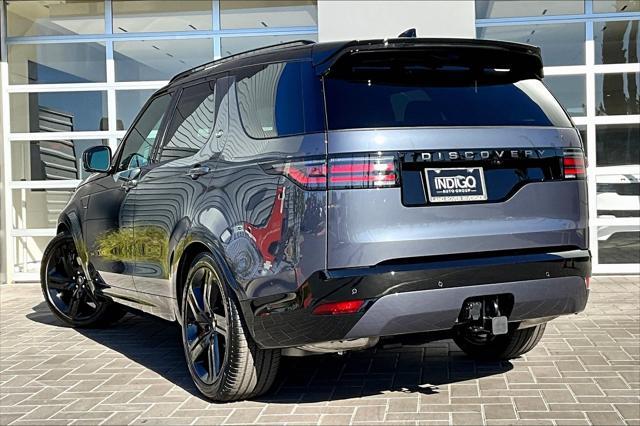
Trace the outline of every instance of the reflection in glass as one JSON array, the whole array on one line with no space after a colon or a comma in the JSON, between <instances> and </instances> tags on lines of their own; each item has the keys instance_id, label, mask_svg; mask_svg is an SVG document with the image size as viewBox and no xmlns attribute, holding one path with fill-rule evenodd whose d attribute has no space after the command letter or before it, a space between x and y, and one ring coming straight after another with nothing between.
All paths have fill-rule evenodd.
<instances>
[{"instance_id":1,"label":"reflection in glass","mask_svg":"<svg viewBox=\"0 0 640 426\"><path fill-rule=\"evenodd\" d=\"M598 227L598 246L599 262L602 264L635 264L640 263L640 225L630 225L628 226L604 226Z\"/></svg>"},{"instance_id":2,"label":"reflection in glass","mask_svg":"<svg viewBox=\"0 0 640 426\"><path fill-rule=\"evenodd\" d=\"M613 13L622 12L626 13L631 12L636 12L640 11L640 0L594 0L593 3L593 9L594 13Z\"/></svg>"},{"instance_id":3,"label":"reflection in glass","mask_svg":"<svg viewBox=\"0 0 640 426\"><path fill-rule=\"evenodd\" d=\"M171 101L171 95L166 94L157 97L150 103L137 121L132 131L128 133L126 141L119 160L118 171L126 170L140 167L146 165L151 158L152 152L162 120L168 108Z\"/></svg>"},{"instance_id":4,"label":"reflection in glass","mask_svg":"<svg viewBox=\"0 0 640 426\"><path fill-rule=\"evenodd\" d=\"M220 0L220 12L221 28L226 29L291 27L302 26L317 26L317 0L301 0L297 1L287 0Z\"/></svg>"},{"instance_id":5,"label":"reflection in glass","mask_svg":"<svg viewBox=\"0 0 640 426\"><path fill-rule=\"evenodd\" d=\"M477 37L483 39L493 39L520 42L535 45L541 47L544 66L577 65L583 65L585 61L585 34L584 23L571 23L569 24L551 24L481 27L477 29Z\"/></svg>"},{"instance_id":6,"label":"reflection in glass","mask_svg":"<svg viewBox=\"0 0 640 426\"><path fill-rule=\"evenodd\" d=\"M636 124L623 124L619 125L600 125L596 127L597 165L598 169L604 166L614 166L633 165L636 169L640 167L640 127Z\"/></svg>"},{"instance_id":7,"label":"reflection in glass","mask_svg":"<svg viewBox=\"0 0 640 426\"><path fill-rule=\"evenodd\" d=\"M41 180L74 180L84 178L89 174L82 169L82 153L90 147L107 144L107 140L63 140L15 141L11 142L12 168L12 181Z\"/></svg>"},{"instance_id":8,"label":"reflection in glass","mask_svg":"<svg viewBox=\"0 0 640 426\"><path fill-rule=\"evenodd\" d=\"M54 236L46 237L18 237L14 238L13 250L14 258L14 264L13 268L15 273L39 273L42 255L47 245Z\"/></svg>"},{"instance_id":9,"label":"reflection in glass","mask_svg":"<svg viewBox=\"0 0 640 426\"><path fill-rule=\"evenodd\" d=\"M58 132L108 130L107 121L107 93L100 91L80 91L76 92L30 93L10 93L10 131L15 132Z\"/></svg>"},{"instance_id":10,"label":"reflection in glass","mask_svg":"<svg viewBox=\"0 0 640 426\"><path fill-rule=\"evenodd\" d=\"M208 38L201 39L147 40L114 42L114 56L116 81L167 80L180 72L212 60L213 56L213 40Z\"/></svg>"},{"instance_id":11,"label":"reflection in glass","mask_svg":"<svg viewBox=\"0 0 640 426\"><path fill-rule=\"evenodd\" d=\"M572 116L586 116L586 84L584 75L576 75L562 76L548 76L544 78L544 82L552 93L568 112Z\"/></svg>"},{"instance_id":12,"label":"reflection in glass","mask_svg":"<svg viewBox=\"0 0 640 426\"><path fill-rule=\"evenodd\" d=\"M89 0L67 1L54 0L22 1L11 0L6 2L7 18L7 36L65 35L82 34L103 34L105 29L104 14L104 0Z\"/></svg>"},{"instance_id":13,"label":"reflection in glass","mask_svg":"<svg viewBox=\"0 0 640 426\"><path fill-rule=\"evenodd\" d=\"M117 126L117 130L127 130L131 125L142 107L155 91L152 89L150 90L120 90L116 92L116 106Z\"/></svg>"},{"instance_id":14,"label":"reflection in glass","mask_svg":"<svg viewBox=\"0 0 640 426\"><path fill-rule=\"evenodd\" d=\"M13 211L13 229L32 229L55 228L57 224L57 219L73 194L73 189L12 189L14 213Z\"/></svg>"},{"instance_id":15,"label":"reflection in glass","mask_svg":"<svg viewBox=\"0 0 640 426\"><path fill-rule=\"evenodd\" d=\"M596 172L598 217L638 217L640 208L640 142L640 127L636 124L596 126L597 167ZM640 230L640 220L639 218L637 230Z\"/></svg>"},{"instance_id":16,"label":"reflection in glass","mask_svg":"<svg viewBox=\"0 0 640 426\"><path fill-rule=\"evenodd\" d=\"M634 229L637 233L640 229L640 126L636 125L609 125L596 127L597 158L596 179L598 217L613 218L622 218L639 217L638 222ZM599 240L604 239L599 229Z\"/></svg>"},{"instance_id":17,"label":"reflection in glass","mask_svg":"<svg viewBox=\"0 0 640 426\"><path fill-rule=\"evenodd\" d=\"M588 156L587 147L588 147L587 140L587 127L584 125L578 125L576 127L579 131L585 153L585 156Z\"/></svg>"},{"instance_id":18,"label":"reflection in glass","mask_svg":"<svg viewBox=\"0 0 640 426\"><path fill-rule=\"evenodd\" d=\"M511 17L523 17L527 16L534 17L573 14L580 14L584 13L583 0L523 0L515 1L493 0L476 0L475 4L476 12L476 19Z\"/></svg>"},{"instance_id":19,"label":"reflection in glass","mask_svg":"<svg viewBox=\"0 0 640 426\"><path fill-rule=\"evenodd\" d=\"M640 19L635 20L594 22L595 64L601 64L632 63L638 63L640 54Z\"/></svg>"},{"instance_id":20,"label":"reflection in glass","mask_svg":"<svg viewBox=\"0 0 640 426\"><path fill-rule=\"evenodd\" d=\"M305 34L303 35L291 35L240 37L225 37L221 39L221 45L222 57L240 53L244 51L266 46L292 41L304 39L307 40L317 41L317 34Z\"/></svg>"},{"instance_id":21,"label":"reflection in glass","mask_svg":"<svg viewBox=\"0 0 640 426\"><path fill-rule=\"evenodd\" d=\"M20 44L8 46L9 80L10 84L74 83L97 82L106 82L106 60L104 43L52 43L50 44Z\"/></svg>"},{"instance_id":22,"label":"reflection in glass","mask_svg":"<svg viewBox=\"0 0 640 426\"><path fill-rule=\"evenodd\" d=\"M112 4L113 16L113 33L148 32L157 32L207 30L212 30L212 0L183 0L177 1L155 0L114 0Z\"/></svg>"},{"instance_id":23,"label":"reflection in glass","mask_svg":"<svg viewBox=\"0 0 640 426\"><path fill-rule=\"evenodd\" d=\"M613 166L611 167L599 167L596 174L597 190L597 213L599 218L638 218L638 230L640 230L640 170L635 166Z\"/></svg>"},{"instance_id":24,"label":"reflection in glass","mask_svg":"<svg viewBox=\"0 0 640 426\"><path fill-rule=\"evenodd\" d=\"M596 111L597 115L619 115L640 114L640 74L636 73L609 73L605 74L596 74L595 78L596 86L595 92L596 96Z\"/></svg>"}]
</instances>

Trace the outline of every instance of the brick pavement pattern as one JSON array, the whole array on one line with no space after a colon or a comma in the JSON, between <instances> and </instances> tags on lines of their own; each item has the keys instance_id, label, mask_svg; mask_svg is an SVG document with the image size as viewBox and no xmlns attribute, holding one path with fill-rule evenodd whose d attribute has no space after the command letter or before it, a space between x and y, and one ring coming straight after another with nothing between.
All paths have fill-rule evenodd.
<instances>
[{"instance_id":1,"label":"brick pavement pattern","mask_svg":"<svg viewBox=\"0 0 640 426\"><path fill-rule=\"evenodd\" d=\"M636 276L594 278L588 308L584 313L551 321L540 345L530 353L511 362L477 363L465 357L451 341L437 342L422 347L371 350L349 354L285 359L276 385L270 394L254 400L216 405L203 400L189 380L176 326L162 321L129 315L114 328L99 330L76 330L61 325L49 312L36 285L1 286L0 291L0 423L17 425L74 424L315 424L373 424L380 421L392 424L572 424L640 424L640 278Z\"/></svg>"}]
</instances>

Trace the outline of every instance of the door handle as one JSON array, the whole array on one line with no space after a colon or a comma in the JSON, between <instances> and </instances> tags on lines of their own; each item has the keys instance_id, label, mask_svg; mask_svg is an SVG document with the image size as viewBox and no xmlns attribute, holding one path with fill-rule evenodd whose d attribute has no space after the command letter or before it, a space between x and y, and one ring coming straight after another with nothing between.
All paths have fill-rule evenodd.
<instances>
[{"instance_id":1,"label":"door handle","mask_svg":"<svg viewBox=\"0 0 640 426\"><path fill-rule=\"evenodd\" d=\"M223 136L224 132L221 128L220 130L217 131L215 135L216 138L219 138Z\"/></svg>"},{"instance_id":2,"label":"door handle","mask_svg":"<svg viewBox=\"0 0 640 426\"><path fill-rule=\"evenodd\" d=\"M125 189L125 191L129 191L129 190L134 188L137 186L138 182L137 180L133 179L134 180L129 180L122 183L121 188Z\"/></svg>"},{"instance_id":3,"label":"door handle","mask_svg":"<svg viewBox=\"0 0 640 426\"><path fill-rule=\"evenodd\" d=\"M194 180L199 178L199 177L204 175L210 172L210 168L207 166L197 166L190 169L187 174Z\"/></svg>"}]
</instances>

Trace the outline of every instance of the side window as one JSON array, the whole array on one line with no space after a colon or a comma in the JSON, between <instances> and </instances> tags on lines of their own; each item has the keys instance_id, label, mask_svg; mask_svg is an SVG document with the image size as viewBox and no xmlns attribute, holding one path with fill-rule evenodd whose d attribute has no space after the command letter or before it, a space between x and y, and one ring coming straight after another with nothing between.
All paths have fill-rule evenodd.
<instances>
[{"instance_id":1,"label":"side window","mask_svg":"<svg viewBox=\"0 0 640 426\"><path fill-rule=\"evenodd\" d=\"M162 120L171 102L171 94L165 94L153 100L139 118L124 141L124 148L118 165L117 172L144 166L149 162Z\"/></svg>"},{"instance_id":2,"label":"side window","mask_svg":"<svg viewBox=\"0 0 640 426\"><path fill-rule=\"evenodd\" d=\"M247 68L237 75L236 90L239 110L243 126L246 132L250 137L258 139L270 138L323 131L322 95L320 81L313 71L309 62L284 62Z\"/></svg>"},{"instance_id":3,"label":"side window","mask_svg":"<svg viewBox=\"0 0 640 426\"><path fill-rule=\"evenodd\" d=\"M215 120L215 81L195 85L184 89L178 100L175 113L167 129L165 141L161 151L159 161L162 162L169 161L190 156L200 151L210 138L213 131Z\"/></svg>"}]
</instances>

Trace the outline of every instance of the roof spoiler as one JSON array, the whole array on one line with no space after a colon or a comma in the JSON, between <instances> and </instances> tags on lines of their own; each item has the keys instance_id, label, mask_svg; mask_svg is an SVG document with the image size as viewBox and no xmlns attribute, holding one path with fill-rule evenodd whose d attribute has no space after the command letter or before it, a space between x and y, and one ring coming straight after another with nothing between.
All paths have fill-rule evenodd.
<instances>
[{"instance_id":1,"label":"roof spoiler","mask_svg":"<svg viewBox=\"0 0 640 426\"><path fill-rule=\"evenodd\" d=\"M451 54L457 51L471 53L480 57L485 55L500 59L506 63L510 63L537 78L542 79L544 75L540 48L532 45L492 40L462 39L433 39L402 37L402 38L341 42L317 44L313 48L313 61L317 75L324 75L328 73L333 65L346 56L365 54L369 52L415 52Z\"/></svg>"}]
</instances>

